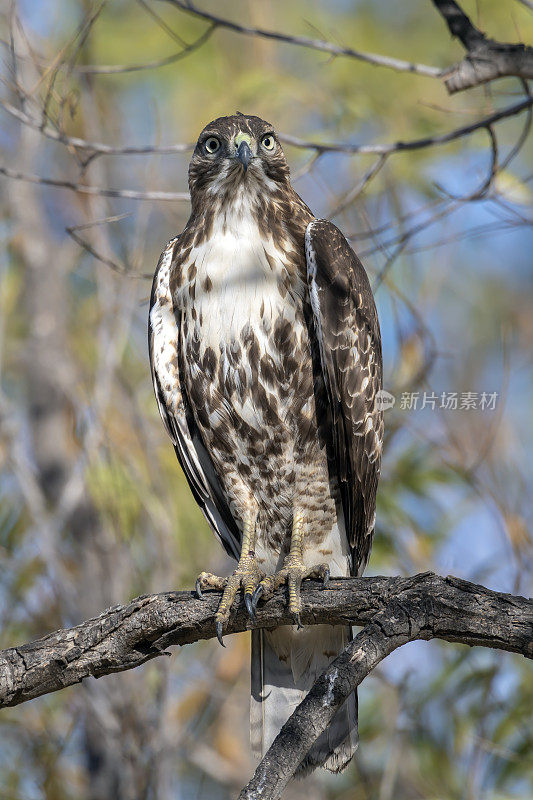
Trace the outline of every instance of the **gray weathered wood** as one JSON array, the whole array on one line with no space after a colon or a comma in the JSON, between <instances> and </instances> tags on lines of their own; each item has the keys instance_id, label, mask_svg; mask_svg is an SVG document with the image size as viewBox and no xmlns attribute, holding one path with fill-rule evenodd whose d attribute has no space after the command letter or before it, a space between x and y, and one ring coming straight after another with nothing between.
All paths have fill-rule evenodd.
<instances>
[{"instance_id":1,"label":"gray weathered wood","mask_svg":"<svg viewBox=\"0 0 533 800\"><path fill-rule=\"evenodd\" d=\"M215 636L214 616L220 597L218 592L207 592L204 600L198 600L191 591L177 591L139 597L126 605L109 609L99 616L69 629L59 630L33 642L0 651L0 706L11 706L76 683L89 676L96 677L133 668L159 655L169 646L185 644ZM349 622L366 626L379 612L392 619L406 615L413 629L413 638L437 638L512 651L533 658L533 602L524 598L503 594L451 577L445 578L427 573L408 578L390 577L374 577L332 580L327 590L312 582L305 582L302 592L302 620L304 624ZM256 622L252 625L241 603L232 618L227 634L253 627L272 627L293 622L287 610L285 594L281 589L273 598L259 607Z\"/></svg>"},{"instance_id":2,"label":"gray weathered wood","mask_svg":"<svg viewBox=\"0 0 533 800\"><path fill-rule=\"evenodd\" d=\"M529 658L533 658L533 601L498 593L456 578L441 578L429 573L406 579L391 579L391 584L379 583L383 595L374 607L376 612L364 628L318 679L311 690L286 723L257 768L253 777L240 794L239 800L277 800L312 745L329 724L338 709L349 695L374 668L392 651L412 640L437 638L519 652Z\"/></svg>"},{"instance_id":3,"label":"gray weathered wood","mask_svg":"<svg viewBox=\"0 0 533 800\"><path fill-rule=\"evenodd\" d=\"M503 77L514 76L525 80L533 78L533 48L522 43L504 43L489 38L481 31L474 26L470 19L455 0L432 0L435 6L444 19L452 36L459 39L467 52L466 56L462 61L443 71L441 75L450 94L465 90Z\"/></svg>"}]
</instances>

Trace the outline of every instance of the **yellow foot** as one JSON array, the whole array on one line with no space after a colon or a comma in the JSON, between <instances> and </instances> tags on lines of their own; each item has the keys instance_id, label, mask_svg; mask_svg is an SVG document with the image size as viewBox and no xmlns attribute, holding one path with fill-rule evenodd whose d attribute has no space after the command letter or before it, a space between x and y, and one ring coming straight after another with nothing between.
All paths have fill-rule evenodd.
<instances>
[{"instance_id":1,"label":"yellow foot","mask_svg":"<svg viewBox=\"0 0 533 800\"><path fill-rule=\"evenodd\" d=\"M252 602L254 593L265 574L258 568L255 556L247 555L241 558L237 567L233 574L226 578L203 572L198 576L195 587L197 596L202 599L202 589L211 589L224 590L215 618L216 634L220 643L224 646L222 638L223 630L229 619L231 610L239 589L243 589L246 608L251 619L255 618L255 608Z\"/></svg>"},{"instance_id":2,"label":"yellow foot","mask_svg":"<svg viewBox=\"0 0 533 800\"><path fill-rule=\"evenodd\" d=\"M263 578L256 587L252 599L252 607L255 612L259 599L263 596L269 597L277 588L287 583L289 591L289 609L293 616L298 629L302 627L300 619L301 605L300 589L302 581L307 578L322 580L323 588L327 587L330 575L329 565L325 564L320 564L310 567L305 567L301 561L295 559L289 555L285 560L283 568L273 575Z\"/></svg>"}]
</instances>

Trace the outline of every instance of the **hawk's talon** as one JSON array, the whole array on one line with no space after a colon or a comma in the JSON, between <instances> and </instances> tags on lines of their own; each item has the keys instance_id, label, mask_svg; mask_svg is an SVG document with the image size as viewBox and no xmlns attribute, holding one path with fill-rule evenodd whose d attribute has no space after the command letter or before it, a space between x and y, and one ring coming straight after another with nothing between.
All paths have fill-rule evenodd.
<instances>
[{"instance_id":1,"label":"hawk's talon","mask_svg":"<svg viewBox=\"0 0 533 800\"><path fill-rule=\"evenodd\" d=\"M259 600L264 594L263 582L258 584L253 593L251 603L255 618L255 614Z\"/></svg>"},{"instance_id":2,"label":"hawk's talon","mask_svg":"<svg viewBox=\"0 0 533 800\"><path fill-rule=\"evenodd\" d=\"M246 609L251 620L255 620L256 616L255 607L253 604L253 596L250 592L246 592L244 598Z\"/></svg>"},{"instance_id":3,"label":"hawk's talon","mask_svg":"<svg viewBox=\"0 0 533 800\"><path fill-rule=\"evenodd\" d=\"M233 606L238 592L242 588L247 612L251 620L255 620L255 609L253 605L253 593L264 574L258 567L254 556L248 552L240 560L234 572L227 578L217 576L203 571L196 580L195 588L198 596L203 597L202 589L211 588L209 589L224 590L215 616L216 632L219 642L223 645L222 636L224 627L229 621L231 610Z\"/></svg>"},{"instance_id":4,"label":"hawk's talon","mask_svg":"<svg viewBox=\"0 0 533 800\"><path fill-rule=\"evenodd\" d=\"M195 586L195 591L197 599L203 600L204 598L201 588L201 583L200 576L196 579Z\"/></svg>"},{"instance_id":5,"label":"hawk's talon","mask_svg":"<svg viewBox=\"0 0 533 800\"><path fill-rule=\"evenodd\" d=\"M221 620L217 620L215 624L216 634L218 640L220 644L224 647L225 647L222 636L223 636L223 623Z\"/></svg>"}]
</instances>

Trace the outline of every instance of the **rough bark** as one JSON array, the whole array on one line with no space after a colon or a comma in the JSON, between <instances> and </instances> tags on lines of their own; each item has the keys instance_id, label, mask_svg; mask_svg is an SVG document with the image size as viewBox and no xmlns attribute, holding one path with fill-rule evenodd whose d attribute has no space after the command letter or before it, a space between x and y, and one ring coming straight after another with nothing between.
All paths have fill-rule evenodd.
<instances>
[{"instance_id":1,"label":"rough bark","mask_svg":"<svg viewBox=\"0 0 533 800\"><path fill-rule=\"evenodd\" d=\"M454 0L432 0L435 6L444 19L452 36L458 38L468 53L463 60L441 73L450 95L502 77L516 76L525 80L533 77L533 48L521 43L503 43L489 38L481 31L475 27L469 18Z\"/></svg>"},{"instance_id":2,"label":"rough bark","mask_svg":"<svg viewBox=\"0 0 533 800\"><path fill-rule=\"evenodd\" d=\"M169 4L211 24L205 32L208 36L219 27L241 35L274 41L328 53L332 56L349 58L396 71L422 75L430 78L444 80L447 90L451 94L506 76L515 76L525 80L533 77L533 48L521 43L503 43L486 37L484 33L477 29L455 0L431 0L444 19L451 34L459 39L467 52L466 57L456 65L444 70L429 65L406 61L381 54L360 51L350 47L341 46L325 40L293 35L283 32L248 26L199 8L189 0L166 0Z\"/></svg>"},{"instance_id":3,"label":"rough bark","mask_svg":"<svg viewBox=\"0 0 533 800\"><path fill-rule=\"evenodd\" d=\"M72 628L56 631L36 641L0 651L0 706L13 706L35 697L78 683L88 676L96 677L133 668L163 653L167 647L211 638L215 635L214 616L220 597L220 592L206 592L204 600L198 600L191 591L177 591L139 597L127 605L114 607ZM499 593L456 578L424 573L409 578L391 577L375 577L332 580L327 590L312 582L306 582L302 590L302 622L306 624L327 623L378 624L380 619L387 619L394 634L395 619L408 634L405 640L437 638L520 653L529 658L533 658L533 601L522 597ZM285 593L281 591L260 606L254 624L249 620L241 602L227 628L228 634L254 627L272 627L293 623L287 608Z\"/></svg>"},{"instance_id":4,"label":"rough bark","mask_svg":"<svg viewBox=\"0 0 533 800\"><path fill-rule=\"evenodd\" d=\"M294 774L296 769L321 733L329 724L342 703L372 670L391 652L414 638L418 638L419 627L415 622L414 628L408 614L402 614L401 618L387 619L386 614L379 614L377 619L364 628L319 678L309 693L287 721L257 768L251 780L239 795L239 800L275 800L281 796L283 790Z\"/></svg>"},{"instance_id":5,"label":"rough bark","mask_svg":"<svg viewBox=\"0 0 533 800\"><path fill-rule=\"evenodd\" d=\"M307 696L291 716L239 796L239 800L277 800L316 739L328 725L339 707L370 672L390 653L407 642L418 639L427 640L435 638L520 652L528 658L533 658L533 601L488 591L482 587L451 577L444 579L431 574L423 574L404 581L390 592L385 586L384 602L364 628L319 678ZM513 619L520 606L518 629L510 620L509 611ZM508 633L511 639L504 643ZM521 643L516 651L519 638Z\"/></svg>"}]
</instances>

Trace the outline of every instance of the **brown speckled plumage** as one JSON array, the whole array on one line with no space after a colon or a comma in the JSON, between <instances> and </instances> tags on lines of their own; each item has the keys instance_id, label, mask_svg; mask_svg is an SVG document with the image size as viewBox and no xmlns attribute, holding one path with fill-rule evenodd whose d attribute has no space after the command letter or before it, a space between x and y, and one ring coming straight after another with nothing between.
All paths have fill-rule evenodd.
<instances>
[{"instance_id":1,"label":"brown speckled plumage","mask_svg":"<svg viewBox=\"0 0 533 800\"><path fill-rule=\"evenodd\" d=\"M360 574L367 562L371 546L383 431L382 413L374 406L375 393L381 388L381 344L376 310L365 271L339 230L329 222L317 219L293 190L285 157L271 125L256 117L237 115L214 120L201 133L188 171L193 212L183 232L168 244L160 259L153 286L150 317L150 355L155 388L161 414L196 499L228 553L238 559L246 514L256 510L257 563L268 575L279 569L289 550L294 512L303 512L303 564L328 563L333 575ZM294 686L308 688L309 679L335 655L348 634L342 627L332 642L330 633L315 631L299 636L295 631L268 635L261 646L273 649L280 664L290 661ZM323 753L308 761L310 766L325 762L330 769L343 768L355 746L337 757L340 738L322 746ZM253 151L246 170L237 158L235 138L244 134ZM263 145L265 134L275 141L271 153ZM215 136L219 145L215 154L208 151ZM316 646L320 651L318 660L313 661Z\"/></svg>"}]
</instances>

